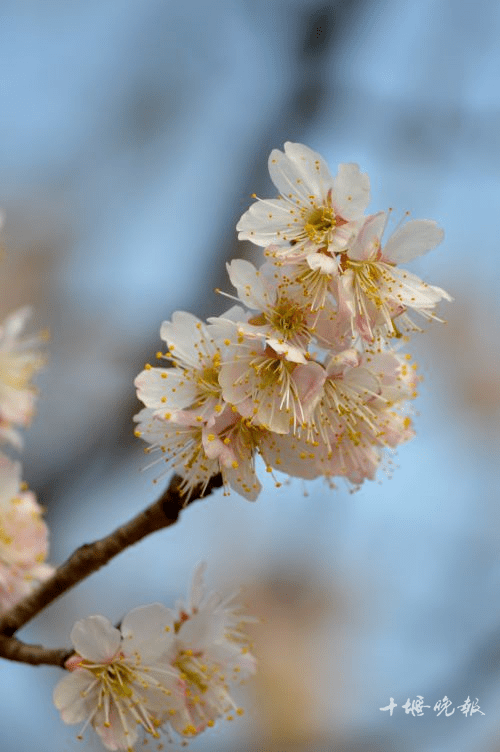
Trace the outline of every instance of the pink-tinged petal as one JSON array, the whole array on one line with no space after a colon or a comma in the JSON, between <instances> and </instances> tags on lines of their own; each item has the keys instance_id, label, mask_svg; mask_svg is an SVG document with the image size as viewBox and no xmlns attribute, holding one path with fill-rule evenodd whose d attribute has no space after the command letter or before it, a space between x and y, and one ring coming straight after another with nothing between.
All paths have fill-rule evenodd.
<instances>
[{"instance_id":1,"label":"pink-tinged petal","mask_svg":"<svg viewBox=\"0 0 500 752\"><path fill-rule=\"evenodd\" d=\"M293 372L293 379L297 388L305 419L309 416L321 397L323 392L323 387L326 377L326 372L324 368L316 362L311 361L303 365L298 365Z\"/></svg>"},{"instance_id":2,"label":"pink-tinged petal","mask_svg":"<svg viewBox=\"0 0 500 752\"><path fill-rule=\"evenodd\" d=\"M272 467L279 471L291 476L311 480L322 474L318 466L317 448L293 435L272 436L269 441L264 438L261 449L263 457L268 466Z\"/></svg>"},{"instance_id":3,"label":"pink-tinged petal","mask_svg":"<svg viewBox=\"0 0 500 752\"><path fill-rule=\"evenodd\" d=\"M381 391L381 386L379 381L375 375L369 370L361 366L348 369L344 375L344 383L357 392L364 402L368 402L373 398L379 395Z\"/></svg>"},{"instance_id":4,"label":"pink-tinged petal","mask_svg":"<svg viewBox=\"0 0 500 752\"><path fill-rule=\"evenodd\" d=\"M348 252L348 257L353 260L360 261L365 261L370 259L376 257L380 247L380 239L383 233L387 220L387 216L385 212L380 212L369 217L363 225L355 242L352 247Z\"/></svg>"},{"instance_id":5,"label":"pink-tinged petal","mask_svg":"<svg viewBox=\"0 0 500 752\"><path fill-rule=\"evenodd\" d=\"M426 253L442 242L444 235L444 231L432 220L411 220L403 225L392 234L385 246L383 250L383 259L392 263L400 263L410 261L410 260Z\"/></svg>"},{"instance_id":6,"label":"pink-tinged petal","mask_svg":"<svg viewBox=\"0 0 500 752\"><path fill-rule=\"evenodd\" d=\"M333 182L334 189L333 198L334 207L341 216L343 218L348 220L360 218L366 209L370 201L370 182L367 173L361 173L358 165L354 163L340 164L338 173Z\"/></svg>"},{"instance_id":7,"label":"pink-tinged petal","mask_svg":"<svg viewBox=\"0 0 500 752\"><path fill-rule=\"evenodd\" d=\"M307 265L313 270L319 269L324 275L333 275L337 273L338 267L337 261L331 256L321 253L312 253L307 256Z\"/></svg>"},{"instance_id":8,"label":"pink-tinged petal","mask_svg":"<svg viewBox=\"0 0 500 752\"><path fill-rule=\"evenodd\" d=\"M127 752L132 749L138 738L137 725L131 715L127 714L127 731L123 726L123 720L118 711L115 703L113 701L110 706L109 721L109 727L105 721L105 717L103 713L99 713L99 719L95 724L95 729L105 747L113 752L120 750Z\"/></svg>"},{"instance_id":9,"label":"pink-tinged petal","mask_svg":"<svg viewBox=\"0 0 500 752\"><path fill-rule=\"evenodd\" d=\"M250 462L240 462L238 468L228 467L224 472L225 480L229 483L230 487L246 499L250 501L255 501L258 497L262 487L256 475L254 465Z\"/></svg>"},{"instance_id":10,"label":"pink-tinged petal","mask_svg":"<svg viewBox=\"0 0 500 752\"><path fill-rule=\"evenodd\" d=\"M237 289L239 298L250 308L262 311L268 308L271 302L267 290L263 276L260 273L250 262L242 259L235 259L231 263L225 264L232 284Z\"/></svg>"},{"instance_id":11,"label":"pink-tinged petal","mask_svg":"<svg viewBox=\"0 0 500 752\"><path fill-rule=\"evenodd\" d=\"M354 316L356 309L356 304L354 290L354 283L355 277L352 269L349 269L336 279L336 288L335 293L337 300L341 317Z\"/></svg>"},{"instance_id":12,"label":"pink-tinged petal","mask_svg":"<svg viewBox=\"0 0 500 752\"><path fill-rule=\"evenodd\" d=\"M71 632L71 640L76 651L84 658L95 663L102 663L109 662L116 654L120 646L121 638L120 631L114 627L109 620L100 615L94 615L76 622Z\"/></svg>"},{"instance_id":13,"label":"pink-tinged petal","mask_svg":"<svg viewBox=\"0 0 500 752\"><path fill-rule=\"evenodd\" d=\"M326 366L326 372L328 376L337 376L343 374L346 368L354 368L358 366L360 361L360 355L357 349L349 348L330 358Z\"/></svg>"},{"instance_id":14,"label":"pink-tinged petal","mask_svg":"<svg viewBox=\"0 0 500 752\"><path fill-rule=\"evenodd\" d=\"M76 669L75 671L67 675L58 682L53 692L53 701L56 707L61 713L62 720L67 724L74 724L83 722L88 717L91 697L87 694L90 686L94 683L95 679L91 672L84 669Z\"/></svg>"},{"instance_id":15,"label":"pink-tinged petal","mask_svg":"<svg viewBox=\"0 0 500 752\"><path fill-rule=\"evenodd\" d=\"M227 466L236 459L233 451L230 446L228 446L217 436L211 431L210 427L203 427L202 436L203 447L207 456L211 459L218 459L222 466Z\"/></svg>"}]
</instances>

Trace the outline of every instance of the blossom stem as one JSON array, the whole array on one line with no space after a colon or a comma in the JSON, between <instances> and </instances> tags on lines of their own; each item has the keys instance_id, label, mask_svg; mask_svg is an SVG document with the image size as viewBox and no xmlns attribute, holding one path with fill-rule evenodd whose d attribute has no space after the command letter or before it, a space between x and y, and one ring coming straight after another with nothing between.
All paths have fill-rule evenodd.
<instances>
[{"instance_id":1,"label":"blossom stem","mask_svg":"<svg viewBox=\"0 0 500 752\"><path fill-rule=\"evenodd\" d=\"M112 558L151 533L170 526L176 522L183 508L194 501L210 494L213 490L222 486L222 478L220 474L211 478L206 487L194 489L187 503L181 489L182 480L179 475L174 475L168 487L159 499L133 518L105 537L80 547L58 568L53 576L33 592L0 617L0 656L8 659L36 665L45 664L63 666L72 651L67 649L48 649L41 646L24 644L13 637L16 632L57 598L109 562Z\"/></svg>"}]
</instances>

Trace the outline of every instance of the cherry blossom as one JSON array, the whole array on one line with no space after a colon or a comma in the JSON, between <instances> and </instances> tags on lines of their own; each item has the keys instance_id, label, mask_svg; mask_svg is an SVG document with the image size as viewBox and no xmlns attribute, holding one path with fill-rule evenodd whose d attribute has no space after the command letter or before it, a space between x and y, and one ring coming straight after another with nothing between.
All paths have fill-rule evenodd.
<instances>
[{"instance_id":1,"label":"cherry blossom","mask_svg":"<svg viewBox=\"0 0 500 752\"><path fill-rule=\"evenodd\" d=\"M109 620L100 615L90 616L75 623L71 633L71 639L76 653L65 662L69 673L55 687L53 699L63 721L68 724L84 723L80 736L90 723L108 750L132 750L139 737L139 729L157 739L160 735L159 728L175 714L184 715L184 686L177 669L169 665L165 658L173 639L174 631L174 613L159 603L134 609L124 618L119 629L114 627Z\"/></svg>"},{"instance_id":2,"label":"cherry blossom","mask_svg":"<svg viewBox=\"0 0 500 752\"><path fill-rule=\"evenodd\" d=\"M228 681L240 682L255 673L256 661L250 650L250 644L245 632L245 624L257 621L252 617L244 615L240 606L234 604L236 593L224 598L216 593L207 594L203 580L205 565L201 563L195 571L189 597L187 603L180 602L177 606L177 615L175 623L175 638L169 654L170 661L180 672L185 685L185 699L190 719L186 727L183 719L173 716L169 723L180 733L186 735L199 733L209 726L213 726L216 719L224 716L230 720L243 712L230 694Z\"/></svg>"},{"instance_id":3,"label":"cherry blossom","mask_svg":"<svg viewBox=\"0 0 500 752\"><path fill-rule=\"evenodd\" d=\"M382 244L388 216L385 212L364 216L371 196L368 177L354 164L342 164L333 178L321 156L304 145L287 142L283 152L274 149L269 158L270 175L280 194L279 198L255 202L236 225L240 237L263 247L267 260L259 267L244 259L235 259L226 266L239 305L205 323L186 313L176 313L162 328L162 337L167 343L171 368L148 368L135 379L139 397L146 406L136 417L138 435L151 445L146 450L182 476L182 487L188 498L199 484L204 490L212 476L221 472L226 494L232 488L249 500L255 500L261 490L256 458L261 457L267 471L305 478L344 476L355 485L374 477L386 454L411 438L414 433L406 405L416 396L417 375L391 347L391 338L419 328L408 315L413 311L428 319L437 319L436 305L450 296L441 288L428 284L398 265L425 253L440 243L444 233L433 220L407 220Z\"/></svg>"},{"instance_id":4,"label":"cherry blossom","mask_svg":"<svg viewBox=\"0 0 500 752\"><path fill-rule=\"evenodd\" d=\"M435 221L427 220L414 220L407 222L392 234L385 246L381 247L381 240L387 221L386 212L381 212L367 219L356 240L342 257L339 276L334 279L333 286L340 308L350 312L353 327L366 341L374 341L376 329L388 336L399 335L394 319L398 318L410 329L418 329L404 312L410 309L429 319L436 318L434 308L443 299L452 300L448 293L438 287L426 284L414 274L397 267L400 262L408 261L429 251L442 241L444 234Z\"/></svg>"},{"instance_id":5,"label":"cherry blossom","mask_svg":"<svg viewBox=\"0 0 500 752\"><path fill-rule=\"evenodd\" d=\"M37 502L33 492L22 489L20 464L0 454L0 611L9 609L25 596L30 594L39 584L49 578L54 573L54 568L45 562L48 551L48 529L42 518L42 509Z\"/></svg>"},{"instance_id":6,"label":"cherry blossom","mask_svg":"<svg viewBox=\"0 0 500 752\"><path fill-rule=\"evenodd\" d=\"M44 340L44 335L35 335L31 337L23 338L22 333L31 314L31 307L24 307L9 315L0 326L0 441L7 442L18 448L22 448L22 440L16 428L28 426L34 414L36 395L36 389L31 382L32 376L46 363L40 348Z\"/></svg>"},{"instance_id":7,"label":"cherry blossom","mask_svg":"<svg viewBox=\"0 0 500 752\"><path fill-rule=\"evenodd\" d=\"M278 256L295 259L302 258L322 248L333 250L342 250L347 246L356 232L370 199L370 189L368 176L360 172L357 164L341 164L335 179L331 176L328 167L320 155L302 144L287 142L284 147L284 153L276 149L272 151L268 161L271 178L281 195L276 199L259 200L242 216L237 225L239 240L249 240L257 245L266 247L273 244L279 248Z\"/></svg>"}]
</instances>

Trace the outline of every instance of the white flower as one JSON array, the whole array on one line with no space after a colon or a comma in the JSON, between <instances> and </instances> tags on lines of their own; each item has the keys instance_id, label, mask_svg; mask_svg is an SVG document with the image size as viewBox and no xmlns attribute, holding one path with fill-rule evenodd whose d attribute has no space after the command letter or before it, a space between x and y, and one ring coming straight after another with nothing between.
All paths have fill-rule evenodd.
<instances>
[{"instance_id":1,"label":"white flower","mask_svg":"<svg viewBox=\"0 0 500 752\"><path fill-rule=\"evenodd\" d=\"M225 319L213 319L211 323L205 324L191 314L184 312L174 312L171 322L167 321L162 324L161 337L169 347L166 357L174 363L172 368L154 368L149 365L136 377L137 396L147 406L133 418L138 424L135 434L150 444L147 452L161 452L161 456L151 464L164 460L170 468L179 473L183 479L182 490L188 499L196 486L200 485L204 489L212 477L223 470L218 458L205 453L205 439L206 429L225 409L219 378L222 358L230 360L235 346L227 335L234 333L233 318L244 320L246 315L242 308L232 307L225 315Z\"/></svg>"},{"instance_id":2,"label":"white flower","mask_svg":"<svg viewBox=\"0 0 500 752\"><path fill-rule=\"evenodd\" d=\"M200 423L222 408L220 404L220 388L218 377L222 357L227 355L228 347L221 336L217 337L219 330L202 322L192 314L177 310L172 317L172 321L164 321L161 327L161 336L168 346L168 353L159 357L167 358L173 363L173 367L165 368L153 368L149 365L136 377L137 397L156 415L161 416L168 414L168 420L178 411L189 410L194 412Z\"/></svg>"},{"instance_id":3,"label":"white flower","mask_svg":"<svg viewBox=\"0 0 500 752\"><path fill-rule=\"evenodd\" d=\"M419 379L414 368L408 366L407 359L390 352L370 353L361 354L352 349L332 357L326 368L328 376L325 381L323 396L314 413L309 430L317 434L318 449L318 466L326 477L345 476L352 484L359 485L366 479L373 479L387 447L393 448L413 437L410 418L398 411L407 400L416 397L416 386Z\"/></svg>"},{"instance_id":4,"label":"white flower","mask_svg":"<svg viewBox=\"0 0 500 752\"><path fill-rule=\"evenodd\" d=\"M222 387L224 399L235 407L241 415L256 425L279 434L287 434L296 430L297 426L307 421L321 395L325 374L321 365L313 361L302 363L295 363L278 354L271 348L258 352L249 347L245 353L243 349L237 359L222 366L219 378Z\"/></svg>"},{"instance_id":5,"label":"white flower","mask_svg":"<svg viewBox=\"0 0 500 752\"><path fill-rule=\"evenodd\" d=\"M305 363L307 350L314 332L314 325L317 317L311 309L306 298L301 294L301 290L294 290L289 280L278 267L266 263L258 270L249 261L236 259L226 266L230 279L237 290L239 299L250 308L261 313L243 322L238 322L238 331L246 337L260 339L277 353L284 356L288 360L298 363Z\"/></svg>"},{"instance_id":6,"label":"white flower","mask_svg":"<svg viewBox=\"0 0 500 752\"><path fill-rule=\"evenodd\" d=\"M13 462L0 454L0 611L10 608L53 574L55 568L45 563L48 550L48 529L42 518L42 510L31 491L21 490L21 464Z\"/></svg>"},{"instance_id":7,"label":"white flower","mask_svg":"<svg viewBox=\"0 0 500 752\"><path fill-rule=\"evenodd\" d=\"M43 336L39 335L23 339L21 335L32 310L28 307L24 307L9 315L0 326L0 440L8 442L20 449L22 441L15 427L26 427L30 422L33 415L36 395L36 391L31 382L31 377L45 364L45 359L39 349L43 341Z\"/></svg>"},{"instance_id":8,"label":"white flower","mask_svg":"<svg viewBox=\"0 0 500 752\"><path fill-rule=\"evenodd\" d=\"M178 669L168 665L165 657L171 646L174 633L174 613L159 603L131 610L123 620L118 630L104 616L95 615L76 622L70 635L76 652L65 664L71 673L59 682L54 691L54 702L61 714L63 721L68 724L85 723L82 732L91 723L106 748L112 750L131 750L138 738L138 727L155 737L159 737L159 728L175 714L184 714L183 686Z\"/></svg>"},{"instance_id":9,"label":"white flower","mask_svg":"<svg viewBox=\"0 0 500 752\"><path fill-rule=\"evenodd\" d=\"M343 256L340 266L340 276L334 280L334 289L340 308L350 312L353 328L367 341L373 341L377 330L388 336L400 335L393 319L399 316L409 329L417 328L405 313L408 309L413 310L428 319L435 318L434 309L441 299L453 300L443 289L425 283L415 275L405 270L397 268L397 264L410 260L429 251L442 241L444 233L433 220L412 220L402 225L389 239L385 246L381 248L381 239L388 218L383 211L367 219L355 242Z\"/></svg>"},{"instance_id":10,"label":"white flower","mask_svg":"<svg viewBox=\"0 0 500 752\"><path fill-rule=\"evenodd\" d=\"M287 142L284 147L285 151L273 150L269 158L269 169L272 180L282 195L278 199L259 200L243 215L237 225L239 239L245 239L264 247L273 244L279 247L278 256L299 259L324 247L332 251L343 250L356 232L370 199L369 176L360 172L357 164L340 164L337 176L333 179L328 168L321 156L304 145Z\"/></svg>"},{"instance_id":11,"label":"white flower","mask_svg":"<svg viewBox=\"0 0 500 752\"><path fill-rule=\"evenodd\" d=\"M216 719L223 716L231 720L233 712L240 716L243 712L236 704L229 691L228 681L240 681L255 673L256 661L250 650L249 642L244 630L244 625L257 620L242 614L241 607L232 603L237 594L224 598L216 593L206 594L203 578L205 565L201 564L195 571L188 604L178 603L177 618L175 622L175 639L170 652L170 661L180 672L185 684L185 700L190 718L188 725L181 725L181 719L174 716L169 723L182 735L197 734L208 726L213 726Z\"/></svg>"}]
</instances>

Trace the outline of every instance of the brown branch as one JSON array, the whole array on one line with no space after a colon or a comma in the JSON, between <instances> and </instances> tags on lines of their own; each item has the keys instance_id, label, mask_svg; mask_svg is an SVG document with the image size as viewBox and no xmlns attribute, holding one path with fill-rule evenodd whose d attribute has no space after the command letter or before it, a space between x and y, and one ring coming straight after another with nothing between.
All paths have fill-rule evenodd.
<instances>
[{"instance_id":1,"label":"brown branch","mask_svg":"<svg viewBox=\"0 0 500 752\"><path fill-rule=\"evenodd\" d=\"M0 617L0 656L14 660L37 665L42 663L62 666L72 651L67 649L48 649L35 645L27 645L14 638L15 632L23 626L56 599L87 577L109 562L112 558L143 538L152 533L174 524L185 506L208 495L223 484L220 474L211 478L206 488L199 487L193 491L188 502L181 490L181 477L174 475L167 489L159 499L131 520L118 528L106 537L89 544L82 545L56 570L55 574L34 592Z\"/></svg>"},{"instance_id":2,"label":"brown branch","mask_svg":"<svg viewBox=\"0 0 500 752\"><path fill-rule=\"evenodd\" d=\"M66 660L71 656L74 651L67 648L46 648L40 645L27 644L20 641L14 637L9 637L4 635L0 635L0 654L3 658L32 665L51 665L63 667Z\"/></svg>"}]
</instances>

